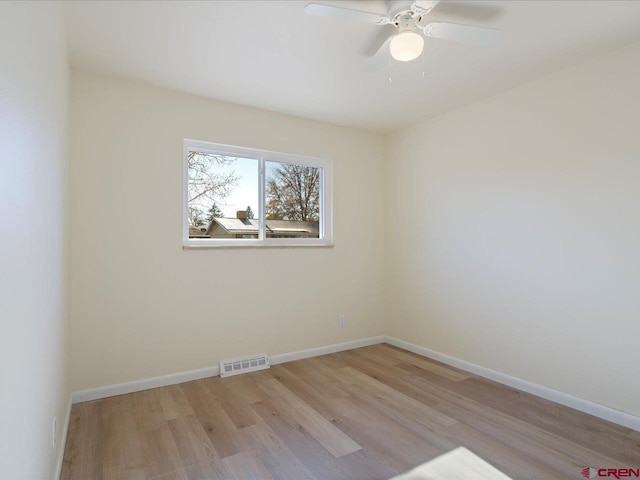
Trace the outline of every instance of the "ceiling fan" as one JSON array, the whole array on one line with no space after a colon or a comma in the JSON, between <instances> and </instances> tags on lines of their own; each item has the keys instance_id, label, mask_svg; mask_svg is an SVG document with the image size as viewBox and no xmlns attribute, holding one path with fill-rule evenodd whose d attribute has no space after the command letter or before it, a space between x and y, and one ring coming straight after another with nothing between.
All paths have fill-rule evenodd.
<instances>
[{"instance_id":1,"label":"ceiling fan","mask_svg":"<svg viewBox=\"0 0 640 480\"><path fill-rule=\"evenodd\" d=\"M310 3L305 8L305 14L313 16L332 17L365 22L377 25L392 25L396 27L397 33L387 38L377 51L374 57L385 55L388 49L395 60L406 62L418 58L422 53L424 46L423 36L453 41L478 46L487 46L496 40L500 35L500 31L495 29L438 21L429 22L426 18L431 11L437 6L440 0L387 0L387 16L376 13L317 3Z\"/></svg>"}]
</instances>

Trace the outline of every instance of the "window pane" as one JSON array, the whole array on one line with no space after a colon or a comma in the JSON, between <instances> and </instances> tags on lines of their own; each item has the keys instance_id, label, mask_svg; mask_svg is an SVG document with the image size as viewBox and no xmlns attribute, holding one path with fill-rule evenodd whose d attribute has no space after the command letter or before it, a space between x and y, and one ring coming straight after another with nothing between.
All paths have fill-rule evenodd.
<instances>
[{"instance_id":1,"label":"window pane","mask_svg":"<svg viewBox=\"0 0 640 480\"><path fill-rule=\"evenodd\" d=\"M191 151L188 157L188 208L189 238L198 238L207 239L212 238L227 239L258 238L258 219L254 217L259 210L258 201L259 191L258 160L238 157Z\"/></svg>"},{"instance_id":2,"label":"window pane","mask_svg":"<svg viewBox=\"0 0 640 480\"><path fill-rule=\"evenodd\" d=\"M266 238L320 238L319 229L320 221L320 184L322 172L322 168L309 167L270 161L265 161L265 190Z\"/></svg>"}]
</instances>

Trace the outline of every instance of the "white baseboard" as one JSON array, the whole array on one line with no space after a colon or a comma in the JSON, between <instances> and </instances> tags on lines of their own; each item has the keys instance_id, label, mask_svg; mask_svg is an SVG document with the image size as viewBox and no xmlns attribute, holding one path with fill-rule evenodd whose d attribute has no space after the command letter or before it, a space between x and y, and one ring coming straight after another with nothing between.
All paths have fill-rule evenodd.
<instances>
[{"instance_id":1,"label":"white baseboard","mask_svg":"<svg viewBox=\"0 0 640 480\"><path fill-rule=\"evenodd\" d=\"M219 366L212 366L205 368L161 376L154 377L117 384L100 387L74 392L72 396L73 403L77 403L95 400L113 396L136 392L200 379L219 375Z\"/></svg>"},{"instance_id":2,"label":"white baseboard","mask_svg":"<svg viewBox=\"0 0 640 480\"><path fill-rule=\"evenodd\" d=\"M219 375L219 365L205 368L128 382L74 392L72 396L73 403L78 403L156 388ZM386 340L384 336L379 336L357 340L287 353L270 356L270 363L274 365L281 363L362 347L382 343Z\"/></svg>"},{"instance_id":3,"label":"white baseboard","mask_svg":"<svg viewBox=\"0 0 640 480\"><path fill-rule=\"evenodd\" d=\"M386 336L384 341L392 345L417 354L481 376L497 382L558 403L583 412L640 432L640 417L636 416L577 397L497 371L433 350L392 337Z\"/></svg>"},{"instance_id":4,"label":"white baseboard","mask_svg":"<svg viewBox=\"0 0 640 480\"><path fill-rule=\"evenodd\" d=\"M314 348L288 353L275 355L270 357L270 363L273 365L313 357L363 347L383 343L385 342L385 336L376 336L378 337L373 337L320 347Z\"/></svg>"},{"instance_id":5,"label":"white baseboard","mask_svg":"<svg viewBox=\"0 0 640 480\"><path fill-rule=\"evenodd\" d=\"M72 396L70 395L66 412L66 416L65 416L62 434L58 448L55 473L55 479L60 480L61 475L67 438L69 428L71 411L72 405Z\"/></svg>"}]
</instances>

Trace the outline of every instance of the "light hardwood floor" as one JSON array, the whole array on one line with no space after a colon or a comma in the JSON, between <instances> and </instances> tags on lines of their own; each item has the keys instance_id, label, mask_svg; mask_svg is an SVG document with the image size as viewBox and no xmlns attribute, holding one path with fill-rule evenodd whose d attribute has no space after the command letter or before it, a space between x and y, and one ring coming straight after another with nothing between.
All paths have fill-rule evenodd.
<instances>
[{"instance_id":1,"label":"light hardwood floor","mask_svg":"<svg viewBox=\"0 0 640 480\"><path fill-rule=\"evenodd\" d=\"M387 479L462 445L514 479L578 479L583 468L640 467L640 434L628 429L384 344L274 366L268 370L227 378L216 377L74 405L64 459L62 480L195 480L227 478L244 479Z\"/></svg>"}]
</instances>

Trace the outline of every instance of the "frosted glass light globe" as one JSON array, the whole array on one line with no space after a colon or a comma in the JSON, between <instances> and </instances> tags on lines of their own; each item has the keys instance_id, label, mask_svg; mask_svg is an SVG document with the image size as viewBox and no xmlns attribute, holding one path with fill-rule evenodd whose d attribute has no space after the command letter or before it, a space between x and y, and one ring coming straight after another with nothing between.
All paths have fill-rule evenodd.
<instances>
[{"instance_id":1,"label":"frosted glass light globe","mask_svg":"<svg viewBox=\"0 0 640 480\"><path fill-rule=\"evenodd\" d=\"M423 51L424 43L422 35L412 31L403 31L396 35L392 40L390 44L390 52L392 57L396 60L405 62L413 60L419 57Z\"/></svg>"}]
</instances>

